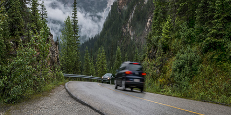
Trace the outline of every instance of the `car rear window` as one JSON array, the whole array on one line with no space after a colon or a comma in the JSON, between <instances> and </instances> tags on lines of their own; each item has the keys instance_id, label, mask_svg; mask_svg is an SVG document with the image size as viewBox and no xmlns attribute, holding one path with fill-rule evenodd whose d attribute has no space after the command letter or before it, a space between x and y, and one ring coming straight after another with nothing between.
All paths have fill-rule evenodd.
<instances>
[{"instance_id":1,"label":"car rear window","mask_svg":"<svg viewBox=\"0 0 231 115\"><path fill-rule=\"evenodd\" d=\"M129 64L128 67L129 70L134 71L142 71L142 66L140 65L133 64Z\"/></svg>"}]
</instances>

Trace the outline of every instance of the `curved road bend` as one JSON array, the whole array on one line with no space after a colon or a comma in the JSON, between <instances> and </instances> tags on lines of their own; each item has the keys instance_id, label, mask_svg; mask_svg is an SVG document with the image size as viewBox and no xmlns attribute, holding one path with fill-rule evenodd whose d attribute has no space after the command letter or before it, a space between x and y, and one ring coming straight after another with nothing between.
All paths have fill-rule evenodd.
<instances>
[{"instance_id":1,"label":"curved road bend","mask_svg":"<svg viewBox=\"0 0 231 115\"><path fill-rule=\"evenodd\" d=\"M70 81L66 85L72 95L85 102L93 107L98 110L108 115L231 115L231 107L215 104L210 103L191 100L174 97L157 94L149 93L145 92L141 93L138 91L130 91L129 87L125 92L120 88L117 90L114 89L114 85L98 83L94 82L86 82Z\"/></svg>"}]
</instances>

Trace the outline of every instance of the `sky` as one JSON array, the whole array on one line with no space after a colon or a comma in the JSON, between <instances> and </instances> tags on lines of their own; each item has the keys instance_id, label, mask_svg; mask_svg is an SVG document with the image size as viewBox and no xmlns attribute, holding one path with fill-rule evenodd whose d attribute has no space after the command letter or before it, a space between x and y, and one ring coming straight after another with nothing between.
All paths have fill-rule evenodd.
<instances>
[{"instance_id":1,"label":"sky","mask_svg":"<svg viewBox=\"0 0 231 115\"><path fill-rule=\"evenodd\" d=\"M78 20L79 30L80 31L79 36L85 36L88 38L86 39L93 37L97 34L102 30L103 24L108 14L111 6L115 0L108 0L108 4L104 11L99 12L92 14L94 13L87 12L82 8L77 7L77 16ZM64 4L56 0L43 0L48 14L48 25L50 28L53 35L55 41L61 34L61 31L60 31L63 27L64 22L65 20L68 16L72 16L72 4L68 6L68 4L64 5ZM82 42L84 42L84 40L79 41ZM98 17L103 17L101 18L96 18ZM43 1L39 1L40 3Z\"/></svg>"}]
</instances>

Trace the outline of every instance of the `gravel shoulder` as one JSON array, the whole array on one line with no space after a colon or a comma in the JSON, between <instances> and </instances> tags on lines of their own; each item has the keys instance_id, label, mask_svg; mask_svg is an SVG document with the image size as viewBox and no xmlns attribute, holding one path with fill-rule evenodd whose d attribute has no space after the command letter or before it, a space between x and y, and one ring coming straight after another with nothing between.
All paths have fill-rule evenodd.
<instances>
[{"instance_id":1,"label":"gravel shoulder","mask_svg":"<svg viewBox=\"0 0 231 115\"><path fill-rule=\"evenodd\" d=\"M100 114L96 112L90 108L84 105L83 105L72 98L66 91L63 85L60 85L54 89L46 96L35 99L17 104L12 106L1 107L0 110L0 115L5 115L3 114L9 115L7 114L14 115L39 115L43 114L56 115L62 115L66 114L71 115L98 115Z\"/></svg>"}]
</instances>

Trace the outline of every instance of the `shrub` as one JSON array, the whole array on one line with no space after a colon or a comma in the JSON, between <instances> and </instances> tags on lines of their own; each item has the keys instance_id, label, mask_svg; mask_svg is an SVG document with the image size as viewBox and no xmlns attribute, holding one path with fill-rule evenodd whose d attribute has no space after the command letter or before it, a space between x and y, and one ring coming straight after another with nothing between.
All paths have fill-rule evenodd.
<instances>
[{"instance_id":1,"label":"shrub","mask_svg":"<svg viewBox=\"0 0 231 115\"><path fill-rule=\"evenodd\" d=\"M177 85L177 88L184 89L188 87L189 85L190 80L198 73L198 70L201 58L198 54L189 47L188 46L185 50L183 49L176 54L175 60L172 65L172 72L171 77L174 78L175 84L176 87Z\"/></svg>"}]
</instances>

